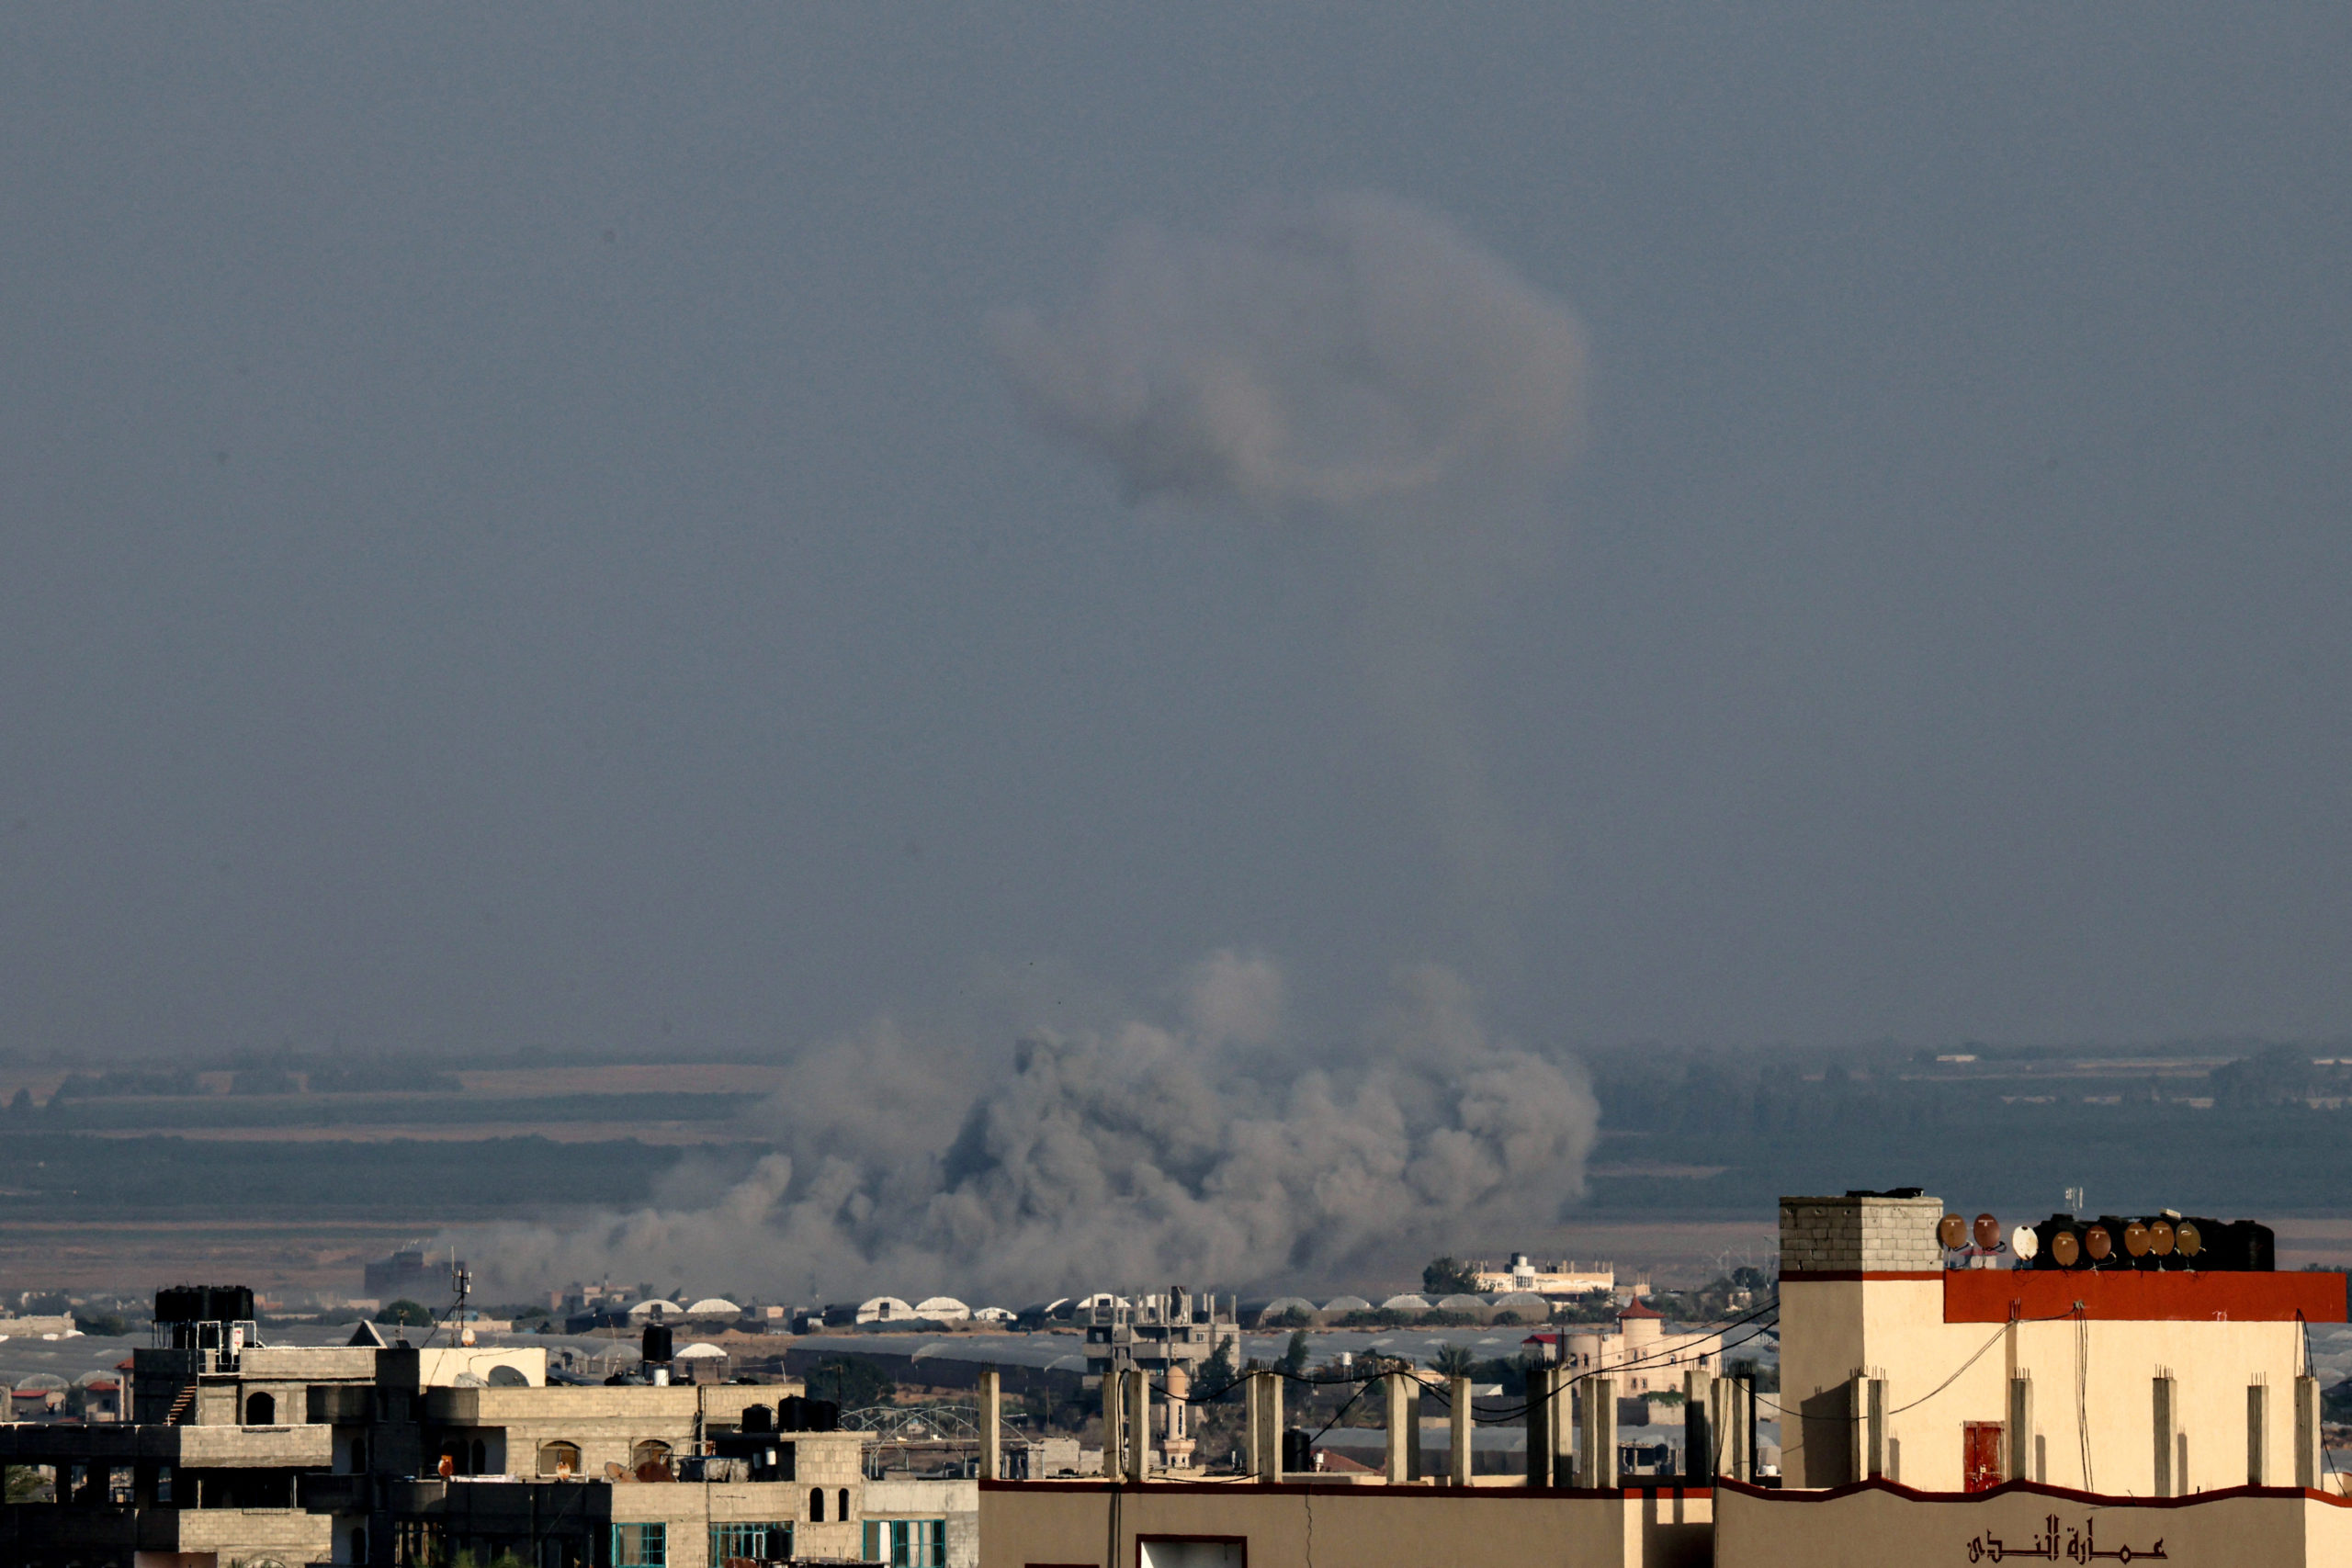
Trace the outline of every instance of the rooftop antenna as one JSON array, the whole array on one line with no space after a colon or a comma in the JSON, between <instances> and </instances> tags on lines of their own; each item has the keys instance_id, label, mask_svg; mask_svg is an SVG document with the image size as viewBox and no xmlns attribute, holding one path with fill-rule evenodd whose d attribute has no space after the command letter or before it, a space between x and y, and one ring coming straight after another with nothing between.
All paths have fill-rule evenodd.
<instances>
[{"instance_id":1,"label":"rooftop antenna","mask_svg":"<svg viewBox=\"0 0 2352 1568\"><path fill-rule=\"evenodd\" d=\"M2086 1212L2086 1195L2084 1187L2071 1186L2064 1190L2064 1200L2067 1206L2066 1212L2071 1214L2080 1214Z\"/></svg>"}]
</instances>

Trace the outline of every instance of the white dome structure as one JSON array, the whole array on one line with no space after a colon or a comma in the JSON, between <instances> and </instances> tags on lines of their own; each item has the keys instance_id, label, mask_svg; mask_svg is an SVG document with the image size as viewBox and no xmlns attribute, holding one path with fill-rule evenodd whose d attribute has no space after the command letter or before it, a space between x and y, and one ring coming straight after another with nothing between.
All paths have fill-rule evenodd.
<instances>
[{"instance_id":1,"label":"white dome structure","mask_svg":"<svg viewBox=\"0 0 2352 1568\"><path fill-rule=\"evenodd\" d=\"M886 1296L868 1299L858 1306L854 1320L858 1324L910 1321L916 1315L911 1306L902 1299Z\"/></svg>"},{"instance_id":2,"label":"white dome structure","mask_svg":"<svg viewBox=\"0 0 2352 1568\"><path fill-rule=\"evenodd\" d=\"M955 1298L944 1296L933 1296L916 1303L913 1311L915 1315L931 1321L944 1323L967 1321L972 1315L971 1309L963 1302Z\"/></svg>"},{"instance_id":3,"label":"white dome structure","mask_svg":"<svg viewBox=\"0 0 2352 1568\"><path fill-rule=\"evenodd\" d=\"M1367 1300L1354 1295L1340 1295L1326 1303L1321 1310L1327 1313L1342 1313L1366 1311L1372 1310L1372 1303Z\"/></svg>"},{"instance_id":4,"label":"white dome structure","mask_svg":"<svg viewBox=\"0 0 2352 1568\"><path fill-rule=\"evenodd\" d=\"M627 1308L627 1315L633 1319L643 1319L649 1317L672 1317L684 1315L683 1309L676 1303L664 1300L654 1299L637 1303Z\"/></svg>"},{"instance_id":5,"label":"white dome structure","mask_svg":"<svg viewBox=\"0 0 2352 1568\"><path fill-rule=\"evenodd\" d=\"M727 1299L714 1296L698 1300L686 1309L687 1315L698 1317L740 1317L742 1308Z\"/></svg>"},{"instance_id":6,"label":"white dome structure","mask_svg":"<svg viewBox=\"0 0 2352 1568\"><path fill-rule=\"evenodd\" d=\"M724 1359L728 1353L718 1346L706 1342L696 1342L674 1352L673 1359L699 1359L716 1358Z\"/></svg>"},{"instance_id":7,"label":"white dome structure","mask_svg":"<svg viewBox=\"0 0 2352 1568\"><path fill-rule=\"evenodd\" d=\"M1436 1310L1458 1313L1480 1313L1486 1310L1487 1303L1484 1299L1476 1295L1457 1293L1445 1296L1434 1303Z\"/></svg>"},{"instance_id":8,"label":"white dome structure","mask_svg":"<svg viewBox=\"0 0 2352 1568\"><path fill-rule=\"evenodd\" d=\"M984 1306L972 1310L972 1318L976 1321L992 1323L1012 1323L1017 1321L1018 1314L1011 1309L996 1306Z\"/></svg>"},{"instance_id":9,"label":"white dome structure","mask_svg":"<svg viewBox=\"0 0 2352 1568\"><path fill-rule=\"evenodd\" d=\"M1391 1296L1380 1303L1380 1311L1423 1312L1430 1309L1432 1303L1422 1295L1408 1292Z\"/></svg>"},{"instance_id":10,"label":"white dome structure","mask_svg":"<svg viewBox=\"0 0 2352 1568\"><path fill-rule=\"evenodd\" d=\"M1499 1294L1493 1298L1492 1304L1498 1309L1519 1311L1532 1311L1548 1319L1551 1304L1540 1294L1521 1292Z\"/></svg>"},{"instance_id":11,"label":"white dome structure","mask_svg":"<svg viewBox=\"0 0 2352 1568\"><path fill-rule=\"evenodd\" d=\"M1311 1314L1317 1311L1315 1303L1304 1297L1285 1296L1268 1303L1261 1311L1260 1321L1261 1325L1277 1321L1293 1313Z\"/></svg>"}]
</instances>

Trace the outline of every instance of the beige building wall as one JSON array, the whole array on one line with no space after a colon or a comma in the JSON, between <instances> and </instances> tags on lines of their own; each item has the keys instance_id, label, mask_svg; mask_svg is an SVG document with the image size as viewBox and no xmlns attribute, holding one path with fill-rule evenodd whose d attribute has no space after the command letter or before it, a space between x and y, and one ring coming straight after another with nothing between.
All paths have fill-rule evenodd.
<instances>
[{"instance_id":1,"label":"beige building wall","mask_svg":"<svg viewBox=\"0 0 2352 1568\"><path fill-rule=\"evenodd\" d=\"M2249 1383L2265 1384L2265 1482L2291 1484L2295 1439L2293 1393L2302 1329L2297 1323L2134 1321L1946 1323L1941 1279L1806 1282L1784 1279L1781 1285L1782 1388L1779 1395L1784 1473L1792 1485L1833 1486L1855 1480L1855 1373L1884 1378L1886 1472L1905 1485L1932 1492L1962 1489L1965 1423L2007 1421L2011 1377L2030 1382L2031 1439L2025 1478L2083 1490L2143 1497L2155 1495L2156 1377L2173 1378L2175 1490L2201 1491L2248 1483Z\"/></svg>"},{"instance_id":2,"label":"beige building wall","mask_svg":"<svg viewBox=\"0 0 2352 1568\"><path fill-rule=\"evenodd\" d=\"M690 1443L714 1428L737 1428L744 1407L760 1403L772 1406L786 1391L774 1385L709 1384L435 1389L426 1397L428 1428L485 1442L486 1473L537 1477L543 1446L562 1441L581 1449L581 1476L602 1477L608 1463L630 1467L639 1443L663 1442L673 1456L691 1452ZM785 1434L799 1443L803 1463L819 1450L846 1446L854 1470L858 1434Z\"/></svg>"},{"instance_id":3,"label":"beige building wall","mask_svg":"<svg viewBox=\"0 0 2352 1568\"><path fill-rule=\"evenodd\" d=\"M1469 1563L1541 1563L1546 1568L1702 1568L1711 1561L1711 1500L1708 1493L1583 1496L1494 1489L1459 1490L1431 1486L1323 1486L1163 1482L1119 1487L1098 1483L982 1483L979 1500L980 1568L1027 1568L1044 1564L1139 1568L1139 1537L1242 1538L1248 1568L1302 1568L1340 1563L1370 1568L1417 1568Z\"/></svg>"},{"instance_id":4,"label":"beige building wall","mask_svg":"<svg viewBox=\"0 0 2352 1568\"><path fill-rule=\"evenodd\" d=\"M1963 1564L2018 1559L2063 1562L2160 1560L2187 1568L2287 1568L2352 1562L2352 1504L2291 1490L2193 1497L2166 1502L2077 1499L2051 1491L2019 1488L1980 1495L1920 1499L1880 1486L1833 1495L1764 1492L1727 1485L1716 1490L1716 1568L1880 1568L1897 1562Z\"/></svg>"}]
</instances>

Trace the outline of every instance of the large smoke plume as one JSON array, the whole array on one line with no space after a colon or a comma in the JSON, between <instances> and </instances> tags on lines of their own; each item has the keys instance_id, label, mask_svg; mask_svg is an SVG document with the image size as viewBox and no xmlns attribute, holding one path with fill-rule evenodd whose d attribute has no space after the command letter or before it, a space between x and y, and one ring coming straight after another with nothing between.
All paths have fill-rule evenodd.
<instances>
[{"instance_id":1,"label":"large smoke plume","mask_svg":"<svg viewBox=\"0 0 2352 1568\"><path fill-rule=\"evenodd\" d=\"M1223 952L1197 965L1182 988L1178 1018L1024 1038L1009 1069L885 1024L810 1053L754 1121L777 1147L732 1180L691 1171L651 1206L567 1228L498 1225L458 1238L488 1280L519 1289L597 1275L787 1293L944 1291L1013 1304L1087 1286L1189 1282L1229 1288L1384 1276L1443 1247L1508 1242L1552 1226L1580 1191L1598 1113L1581 1070L1488 1036L1458 978L1437 967L1408 971L1338 1065L1286 1043L1280 972L1265 958Z\"/></svg>"},{"instance_id":2,"label":"large smoke plume","mask_svg":"<svg viewBox=\"0 0 2352 1568\"><path fill-rule=\"evenodd\" d=\"M1032 423L1107 463L1131 497L1279 523L1313 537L1320 564L1351 581L1369 695L1415 771L1451 874L1457 908L1503 919L1533 891L1544 846L1496 801L1461 667L1466 636L1533 554L1550 522L1541 481L1571 456L1579 423L1584 356L1580 330L1569 310L1430 211L1381 196L1352 195L1252 208L1218 233L1183 234L1140 223L1115 237L1086 296L1058 314L1001 310L988 323L1001 372Z\"/></svg>"},{"instance_id":3,"label":"large smoke plume","mask_svg":"<svg viewBox=\"0 0 2352 1568\"><path fill-rule=\"evenodd\" d=\"M1173 1020L1105 1019L1091 1028L1032 1032L1012 1058L888 1023L807 1054L748 1132L775 1147L747 1172L689 1162L646 1209L562 1230L510 1226L466 1241L481 1271L521 1287L597 1274L787 1292L944 1290L1014 1303L1080 1287L1188 1281L1227 1288L1392 1278L1438 1247L1535 1242L1580 1190L1598 1112L1580 1069L1490 1037L1451 970L1415 968L1340 1059L1301 1045L1283 1021L1282 976L1264 957L1224 953L1193 971ZM1186 235L1138 225L1114 240L1086 298L1062 312L999 311L988 326L1006 382L1035 423L1107 463L1130 495L1279 527L1353 584L1354 625L1374 703L1420 775L1461 908L1505 924L1542 855L1492 799L1459 658L1469 626L1546 521L1539 481L1569 454L1578 418L1581 337L1569 311L1429 211L1384 197L1350 196L1252 209L1218 233Z\"/></svg>"}]
</instances>

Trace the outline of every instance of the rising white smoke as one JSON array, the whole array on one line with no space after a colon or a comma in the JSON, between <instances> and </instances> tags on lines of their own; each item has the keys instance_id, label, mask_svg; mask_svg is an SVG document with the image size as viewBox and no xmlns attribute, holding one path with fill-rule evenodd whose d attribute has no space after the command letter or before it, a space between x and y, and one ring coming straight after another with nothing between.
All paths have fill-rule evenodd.
<instances>
[{"instance_id":1,"label":"rising white smoke","mask_svg":"<svg viewBox=\"0 0 2352 1568\"><path fill-rule=\"evenodd\" d=\"M1464 641L1550 527L1540 482L1573 454L1580 418L1584 356L1580 329L1569 310L1431 211L1384 197L1351 195L1251 209L1218 233L1183 234L1136 224L1114 239L1087 295L1058 314L1001 310L987 324L1000 367L1019 404L1036 426L1107 463L1130 495L1303 525L1353 591L1357 638L1375 710L1403 748L1431 813L1459 908L1504 924L1539 880L1544 848L1495 800L1460 663Z\"/></svg>"},{"instance_id":2,"label":"rising white smoke","mask_svg":"<svg viewBox=\"0 0 2352 1568\"><path fill-rule=\"evenodd\" d=\"M1338 1067L1283 1042L1280 971L1265 959L1221 953L1192 971L1176 1023L1133 1021L1082 1033L1023 1040L1008 1070L958 1083L969 1054L914 1046L887 1025L811 1053L753 1121L777 1150L690 1202L683 1183L654 1206L565 1228L500 1224L452 1238L495 1286L521 1291L598 1276L788 1293L947 1292L1015 1304L1089 1286L1310 1284L1407 1269L1441 1247L1503 1244L1556 1224L1563 1205L1578 1196L1599 1118L1582 1070L1487 1036L1461 982L1442 969L1410 970Z\"/></svg>"}]
</instances>

